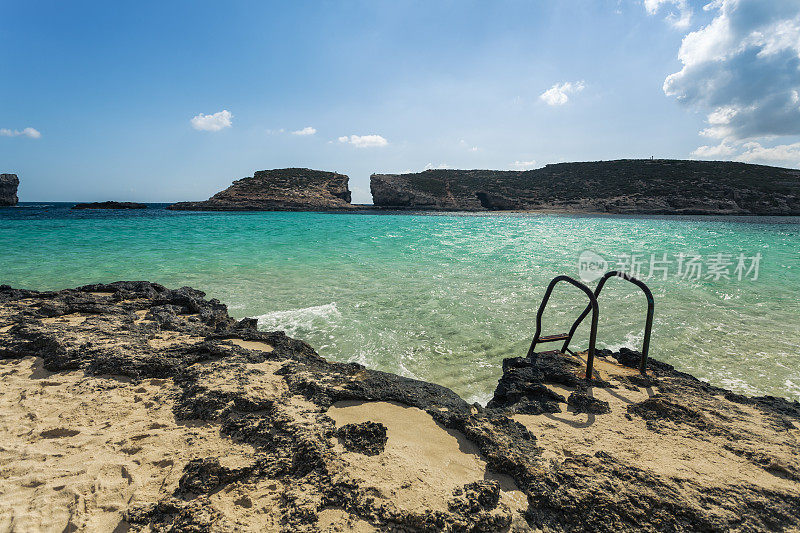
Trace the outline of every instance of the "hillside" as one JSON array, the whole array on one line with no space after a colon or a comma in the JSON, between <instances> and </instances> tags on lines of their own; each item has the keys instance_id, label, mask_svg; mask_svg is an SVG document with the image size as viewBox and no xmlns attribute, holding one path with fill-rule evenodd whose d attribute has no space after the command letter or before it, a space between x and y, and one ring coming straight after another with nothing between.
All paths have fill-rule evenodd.
<instances>
[{"instance_id":1,"label":"hillside","mask_svg":"<svg viewBox=\"0 0 800 533\"><path fill-rule=\"evenodd\" d=\"M800 170L732 162L669 160L618 160L552 164L540 169L524 171L470 170L432 170L410 174L372 174L371 189L375 206L389 208L479 211L484 210L546 210L570 212L596 212L638 214L725 214L748 215L800 215Z\"/></svg>"}]
</instances>

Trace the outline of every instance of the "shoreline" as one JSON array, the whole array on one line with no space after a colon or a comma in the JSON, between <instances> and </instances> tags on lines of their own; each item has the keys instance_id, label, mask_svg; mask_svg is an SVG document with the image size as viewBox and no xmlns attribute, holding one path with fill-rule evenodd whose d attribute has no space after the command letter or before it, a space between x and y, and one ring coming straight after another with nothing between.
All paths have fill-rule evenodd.
<instances>
[{"instance_id":1,"label":"shoreline","mask_svg":"<svg viewBox=\"0 0 800 533\"><path fill-rule=\"evenodd\" d=\"M186 209L174 210L166 209L172 202L142 202L143 205L161 207L166 211L173 211L181 213L221 213L244 214L271 213L305 213L336 214L429 215L497 216L518 214L523 215L551 215L601 217L609 218L618 217L643 218L654 218L666 217L678 219L695 219L699 217L720 218L728 220L762 218L776 218L781 219L800 218L800 212L793 214L760 214L717 212L652 212L648 211L634 212L615 212L574 209L520 209L498 210L465 210L461 209L375 206L368 204L353 204L353 208L341 209L309 210L299 209L266 209L262 210L230 209ZM39 201L26 201L14 206L0 206L0 208L19 209L53 205L57 207L83 203L81 202ZM127 212L132 210L122 209Z\"/></svg>"},{"instance_id":2,"label":"shoreline","mask_svg":"<svg viewBox=\"0 0 800 533\"><path fill-rule=\"evenodd\" d=\"M750 398L717 388L656 362L646 377L623 365L634 352L603 353L597 364L600 374L590 385L578 378L581 362L547 358L505 360L503 376L488 407L471 406L445 387L321 358L309 345L276 332L257 332L254 319L233 320L222 304L191 288L172 290L146 282L122 282L54 292L36 292L0 287L0 350L4 405L26 422L0 427L3 470L0 523L83 527L112 523L135 530L183 527L325 531L336 527L366 532L399 526L409 531L454 530L629 530L674 528L718 530L796 528L794 511L800 503L800 465L795 446L800 434L800 403L772 397ZM48 456L49 469L32 468L20 453ZM68 460L78 449L88 454L80 465ZM85 502L81 511L68 502L74 497ZM102 478L101 491L90 492Z\"/></svg>"}]
</instances>

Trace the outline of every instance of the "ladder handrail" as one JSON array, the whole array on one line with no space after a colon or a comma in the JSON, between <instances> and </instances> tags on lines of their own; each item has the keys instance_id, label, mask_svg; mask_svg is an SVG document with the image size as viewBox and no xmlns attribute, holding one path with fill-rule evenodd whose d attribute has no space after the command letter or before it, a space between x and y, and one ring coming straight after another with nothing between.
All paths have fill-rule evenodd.
<instances>
[{"instance_id":1,"label":"ladder handrail","mask_svg":"<svg viewBox=\"0 0 800 533\"><path fill-rule=\"evenodd\" d=\"M527 355L529 359L535 352L535 347L539 340L541 332L541 320L543 312L555 285L562 281L565 281L580 289L586 294L590 301L590 303L581 315L578 321L583 320L590 310L592 311L592 317L590 337L587 361L586 379L590 380L592 375L596 341L597 328L599 309L596 297L586 285L568 276L563 275L559 275L551 281L545 293L537 313L536 320L536 331ZM570 340L568 339L565 345L565 349ZM578 327L573 324L573 328Z\"/></svg>"},{"instance_id":2,"label":"ladder handrail","mask_svg":"<svg viewBox=\"0 0 800 533\"><path fill-rule=\"evenodd\" d=\"M607 280L613 277L619 277L632 283L641 289L644 293L646 297L648 305L640 366L640 373L645 374L649 349L654 310L654 299L652 293L647 285L638 279L628 274L618 271L610 271L602 276L594 292L595 299L599 298L599 296ZM575 332L588 313L593 310L592 306L587 306L573 325L562 348L562 352L565 352ZM597 327L593 324L593 328Z\"/></svg>"}]
</instances>

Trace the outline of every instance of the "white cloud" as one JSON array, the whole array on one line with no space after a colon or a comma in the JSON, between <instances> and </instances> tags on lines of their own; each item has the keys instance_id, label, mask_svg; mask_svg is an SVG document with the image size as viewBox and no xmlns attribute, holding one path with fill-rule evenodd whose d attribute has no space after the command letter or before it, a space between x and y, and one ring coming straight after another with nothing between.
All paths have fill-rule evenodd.
<instances>
[{"instance_id":1,"label":"white cloud","mask_svg":"<svg viewBox=\"0 0 800 533\"><path fill-rule=\"evenodd\" d=\"M517 160L510 164L509 166L514 169L519 170L524 170L534 168L537 164L535 160L527 161L521 161Z\"/></svg>"},{"instance_id":2,"label":"white cloud","mask_svg":"<svg viewBox=\"0 0 800 533\"><path fill-rule=\"evenodd\" d=\"M382 136L372 134L374 135L365 135L361 136L357 135L343 136L337 138L340 143L348 143L360 148L373 147L382 147L388 145L388 141Z\"/></svg>"},{"instance_id":3,"label":"white cloud","mask_svg":"<svg viewBox=\"0 0 800 533\"><path fill-rule=\"evenodd\" d=\"M762 146L759 142L749 142L742 144L743 152L735 157L735 161L766 163L764 164L792 166L796 167L800 166L800 143L786 144L769 147Z\"/></svg>"},{"instance_id":4,"label":"white cloud","mask_svg":"<svg viewBox=\"0 0 800 533\"><path fill-rule=\"evenodd\" d=\"M449 165L445 163L441 163L437 165L435 165L432 163L427 163L424 168L424 170L441 169L447 169L451 167Z\"/></svg>"},{"instance_id":5,"label":"white cloud","mask_svg":"<svg viewBox=\"0 0 800 533\"><path fill-rule=\"evenodd\" d=\"M290 132L294 135L303 136L308 136L316 134L317 130L310 126L308 126L298 130Z\"/></svg>"},{"instance_id":6,"label":"white cloud","mask_svg":"<svg viewBox=\"0 0 800 533\"><path fill-rule=\"evenodd\" d=\"M575 82L566 82L559 84L557 83L538 97L549 105L552 106L565 105L569 100L569 95L578 93L584 89L585 85L583 81L579 81Z\"/></svg>"},{"instance_id":7,"label":"white cloud","mask_svg":"<svg viewBox=\"0 0 800 533\"><path fill-rule=\"evenodd\" d=\"M726 139L716 146L712 145L700 146L690 154L694 157L708 159L730 159L743 162L792 167L800 167L800 142L789 144L783 144L771 146L764 146L761 142L753 141L733 141Z\"/></svg>"},{"instance_id":8,"label":"white cloud","mask_svg":"<svg viewBox=\"0 0 800 533\"><path fill-rule=\"evenodd\" d=\"M717 146L707 145L701 146L691 152L692 156L700 158L715 158L726 157L735 154L738 150L724 141Z\"/></svg>"},{"instance_id":9,"label":"white cloud","mask_svg":"<svg viewBox=\"0 0 800 533\"><path fill-rule=\"evenodd\" d=\"M193 117L190 122L193 128L200 131L218 131L232 126L232 114L226 110L221 110L223 111L208 115L201 113Z\"/></svg>"},{"instance_id":10,"label":"white cloud","mask_svg":"<svg viewBox=\"0 0 800 533\"><path fill-rule=\"evenodd\" d=\"M680 102L706 112L708 126L700 134L730 142L787 135L800 135L800 3L796 0L715 0L703 8L715 14L709 24L685 36L678 54L683 69L666 77L663 88L666 95L674 97Z\"/></svg>"},{"instance_id":11,"label":"white cloud","mask_svg":"<svg viewBox=\"0 0 800 533\"><path fill-rule=\"evenodd\" d=\"M13 137L23 136L28 138L37 139L41 138L41 133L37 130L31 127L27 127L22 130L13 130L6 128L0 128L0 136Z\"/></svg>"},{"instance_id":12,"label":"white cloud","mask_svg":"<svg viewBox=\"0 0 800 533\"><path fill-rule=\"evenodd\" d=\"M644 6L648 14L654 15L661 11L667 12L666 20L675 27L683 29L688 28L691 23L693 13L691 8L688 4L687 0L644 0Z\"/></svg>"}]
</instances>

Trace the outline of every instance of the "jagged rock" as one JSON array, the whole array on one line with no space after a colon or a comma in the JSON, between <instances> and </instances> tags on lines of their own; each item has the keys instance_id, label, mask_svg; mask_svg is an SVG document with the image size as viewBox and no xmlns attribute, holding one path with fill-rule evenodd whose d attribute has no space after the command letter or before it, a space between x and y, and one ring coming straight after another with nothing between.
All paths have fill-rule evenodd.
<instances>
[{"instance_id":1,"label":"jagged rock","mask_svg":"<svg viewBox=\"0 0 800 533\"><path fill-rule=\"evenodd\" d=\"M491 510L498 506L500 495L500 487L498 482L493 480L485 480L468 484L454 491L454 496L449 505L450 509L465 514Z\"/></svg>"},{"instance_id":2,"label":"jagged rock","mask_svg":"<svg viewBox=\"0 0 800 533\"><path fill-rule=\"evenodd\" d=\"M337 435L347 450L368 455L377 455L383 452L387 439L387 429L385 425L370 421L357 424L347 424L343 426L337 431Z\"/></svg>"},{"instance_id":3,"label":"jagged rock","mask_svg":"<svg viewBox=\"0 0 800 533\"><path fill-rule=\"evenodd\" d=\"M668 160L618 160L591 162L559 163L528 171L456 170L436 169L414 174L372 174L370 183L374 206L385 208L482 211L515 209L642 214L715 214L800 215L800 171L796 170L735 162Z\"/></svg>"},{"instance_id":4,"label":"jagged rock","mask_svg":"<svg viewBox=\"0 0 800 533\"><path fill-rule=\"evenodd\" d=\"M129 202L105 201L103 202L77 203L70 209L76 210L99 209L146 209L147 205L143 203Z\"/></svg>"},{"instance_id":5,"label":"jagged rock","mask_svg":"<svg viewBox=\"0 0 800 533\"><path fill-rule=\"evenodd\" d=\"M194 202L180 202L167 207L173 210L232 211L319 211L351 209L351 194L348 188L348 176L336 173L302 168L279 169L256 171L253 176L235 181L230 187L216 194L206 201Z\"/></svg>"},{"instance_id":6,"label":"jagged rock","mask_svg":"<svg viewBox=\"0 0 800 533\"><path fill-rule=\"evenodd\" d=\"M197 459L189 462L184 468L183 474L179 481L179 491L185 493L209 493L216 489L222 485L228 484L243 477L251 472L252 468L248 467L238 468L229 468L221 465L217 458L207 458L203 459Z\"/></svg>"},{"instance_id":7,"label":"jagged rock","mask_svg":"<svg viewBox=\"0 0 800 533\"><path fill-rule=\"evenodd\" d=\"M258 332L252 320L232 320L224 305L189 287L173 290L148 282L117 282L55 292L39 292L0 286L0 358L7 359L2 378L7 379L23 361L37 355L43 370L24 369L19 378L31 386L7 405L36 401L69 375L73 381L60 389L76 396L76 409L94 413L79 391L124 389L150 403L149 409L165 408L173 431L185 431L185 452L211 438L225 439L224 447L239 447L235 455L218 451L171 464L173 484L169 490L136 485L138 499L130 508L114 507L126 519L118 527L141 531L234 531L264 519L269 531L321 531L350 527L408 531L665 531L748 531L796 528L800 494L800 459L795 448L800 430L800 403L772 397L748 398L712 386L655 361L646 377L599 354L594 365L601 378L588 383L580 377L582 364L554 353L506 360L496 393L486 409L472 406L445 387L321 358L311 347L280 332ZM460 481L433 505L429 496L443 480L416 471L413 479L426 483L419 509L399 506L392 492L366 482L369 472L354 471L336 436L389 443L378 456L358 456L356 461L391 466L392 432L378 430L378 423L336 427L330 410L343 402L391 402L422 410L462 453L481 457L479 479ZM565 394L580 404L589 390L603 401L618 402L592 426L586 414L561 410ZM49 443L88 435L60 424L24 434L26 439L46 431ZM123 473L137 467L136 448L125 447ZM166 426L156 425L136 439L157 439ZM484 479L502 475L511 488ZM506 502L513 491L519 492L515 509ZM42 382L39 372L63 370ZM102 445L113 452L116 436ZM92 511L81 506L76 515Z\"/></svg>"},{"instance_id":8,"label":"jagged rock","mask_svg":"<svg viewBox=\"0 0 800 533\"><path fill-rule=\"evenodd\" d=\"M16 174L0 174L0 206L15 206L18 202L17 190L20 182Z\"/></svg>"},{"instance_id":9,"label":"jagged rock","mask_svg":"<svg viewBox=\"0 0 800 533\"><path fill-rule=\"evenodd\" d=\"M572 407L575 411L579 413L602 414L610 412L610 408L609 403L593 397L582 391L575 391L570 394L567 400L568 405Z\"/></svg>"}]
</instances>

